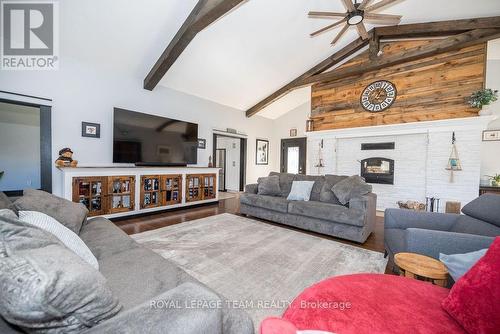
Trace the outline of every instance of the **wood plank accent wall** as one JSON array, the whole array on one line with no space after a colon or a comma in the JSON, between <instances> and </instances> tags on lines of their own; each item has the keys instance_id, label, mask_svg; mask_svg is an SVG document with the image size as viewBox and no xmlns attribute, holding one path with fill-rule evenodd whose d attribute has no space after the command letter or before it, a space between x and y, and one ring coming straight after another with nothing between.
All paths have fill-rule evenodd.
<instances>
[{"instance_id":1,"label":"wood plank accent wall","mask_svg":"<svg viewBox=\"0 0 500 334\"><path fill-rule=\"evenodd\" d=\"M398 65L336 81L317 84L312 86L312 111L311 116L314 121L314 131L345 128L458 118L477 116L479 111L468 106L467 100L471 93L484 87L485 81L486 59L486 43L477 45ZM398 91L398 97L394 104L387 110L377 113L371 113L364 110L360 103L360 97L365 87L376 80L387 80L394 83ZM434 42L431 40L413 40L382 43L381 47L385 56L400 53L412 48ZM370 61L368 50L338 68L346 68Z\"/></svg>"}]
</instances>

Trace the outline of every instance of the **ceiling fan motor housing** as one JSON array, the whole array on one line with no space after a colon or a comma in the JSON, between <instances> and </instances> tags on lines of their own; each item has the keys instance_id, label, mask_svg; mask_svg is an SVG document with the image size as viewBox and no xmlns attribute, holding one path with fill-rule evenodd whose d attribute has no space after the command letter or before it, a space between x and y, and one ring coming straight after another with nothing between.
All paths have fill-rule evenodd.
<instances>
[{"instance_id":1,"label":"ceiling fan motor housing","mask_svg":"<svg viewBox=\"0 0 500 334\"><path fill-rule=\"evenodd\" d=\"M348 12L347 19L347 23L350 25L356 25L362 22L364 18L364 10L362 10L358 9L359 5L357 2L355 5L354 3L355 9L355 10Z\"/></svg>"}]
</instances>

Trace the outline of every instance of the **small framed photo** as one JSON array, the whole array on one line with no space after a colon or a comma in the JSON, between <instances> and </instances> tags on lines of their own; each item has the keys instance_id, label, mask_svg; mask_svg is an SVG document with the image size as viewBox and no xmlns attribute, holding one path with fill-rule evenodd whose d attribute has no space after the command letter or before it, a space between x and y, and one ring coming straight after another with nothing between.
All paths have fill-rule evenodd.
<instances>
[{"instance_id":1,"label":"small framed photo","mask_svg":"<svg viewBox=\"0 0 500 334\"><path fill-rule=\"evenodd\" d=\"M100 138L100 124L95 123L83 122L82 123L82 137L99 138Z\"/></svg>"},{"instance_id":2,"label":"small framed photo","mask_svg":"<svg viewBox=\"0 0 500 334\"><path fill-rule=\"evenodd\" d=\"M482 140L485 141L500 141L500 130L486 130L484 131L483 132L483 136Z\"/></svg>"},{"instance_id":3,"label":"small framed photo","mask_svg":"<svg viewBox=\"0 0 500 334\"><path fill-rule=\"evenodd\" d=\"M269 163L268 159L269 157L269 140L257 139L256 142L256 165L268 165Z\"/></svg>"},{"instance_id":4,"label":"small framed photo","mask_svg":"<svg viewBox=\"0 0 500 334\"><path fill-rule=\"evenodd\" d=\"M290 137L296 137L297 135L297 128L294 128L290 129Z\"/></svg>"},{"instance_id":5,"label":"small framed photo","mask_svg":"<svg viewBox=\"0 0 500 334\"><path fill-rule=\"evenodd\" d=\"M198 149L206 149L206 139L204 139L198 138Z\"/></svg>"}]
</instances>

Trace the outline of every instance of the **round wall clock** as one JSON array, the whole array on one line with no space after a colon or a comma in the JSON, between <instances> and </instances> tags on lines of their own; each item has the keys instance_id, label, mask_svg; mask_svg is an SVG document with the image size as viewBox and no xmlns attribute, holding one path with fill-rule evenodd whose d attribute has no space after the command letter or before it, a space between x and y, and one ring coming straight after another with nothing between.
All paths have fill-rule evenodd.
<instances>
[{"instance_id":1,"label":"round wall clock","mask_svg":"<svg viewBox=\"0 0 500 334\"><path fill-rule=\"evenodd\" d=\"M365 88L361 95L360 101L362 106L366 111L373 112L379 112L383 111L387 109L393 104L396 99L397 95L397 91L395 85L389 81L381 80L382 81L377 81L370 84Z\"/></svg>"}]
</instances>

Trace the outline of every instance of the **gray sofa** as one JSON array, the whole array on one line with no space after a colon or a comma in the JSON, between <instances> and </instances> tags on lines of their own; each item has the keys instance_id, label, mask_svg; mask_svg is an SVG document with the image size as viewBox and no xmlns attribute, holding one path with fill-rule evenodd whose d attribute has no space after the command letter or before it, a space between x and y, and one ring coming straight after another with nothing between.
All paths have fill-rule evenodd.
<instances>
[{"instance_id":1,"label":"gray sofa","mask_svg":"<svg viewBox=\"0 0 500 334\"><path fill-rule=\"evenodd\" d=\"M462 211L465 215L422 212L398 209L389 209L385 210L384 240L386 253L393 259L394 254L401 252L411 252L426 255L438 259L439 253L448 254L460 254L488 248L496 236L500 236L500 195L486 194L464 206Z\"/></svg>"},{"instance_id":2,"label":"gray sofa","mask_svg":"<svg viewBox=\"0 0 500 334\"><path fill-rule=\"evenodd\" d=\"M323 234L363 243L374 230L376 219L376 195L371 193L351 199L347 205L342 205L338 200L320 201L325 197L323 193L340 181L344 180L347 176L326 175L322 176L311 176L272 172L269 176L278 175L281 192L280 196L258 195L258 184L247 185L244 192L240 197L240 212L243 214ZM288 201L287 198L292 186L292 181L306 181L315 181L312 191L310 201ZM329 186L324 187L325 183Z\"/></svg>"},{"instance_id":3,"label":"gray sofa","mask_svg":"<svg viewBox=\"0 0 500 334\"><path fill-rule=\"evenodd\" d=\"M123 307L118 314L85 331L85 333L189 333L193 334L203 333L254 334L254 329L252 321L244 311L236 309L228 309L223 297L198 281L176 265L137 243L106 218L95 218L84 221L79 235L98 260L100 273L106 278L108 286ZM222 307L206 308L152 308L152 302L168 300L203 301L219 302ZM7 323L0 316L0 334L22 333ZM60 331L50 331L55 333Z\"/></svg>"}]
</instances>

